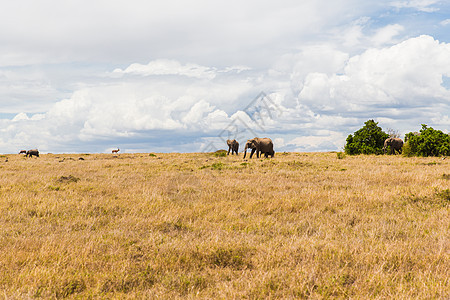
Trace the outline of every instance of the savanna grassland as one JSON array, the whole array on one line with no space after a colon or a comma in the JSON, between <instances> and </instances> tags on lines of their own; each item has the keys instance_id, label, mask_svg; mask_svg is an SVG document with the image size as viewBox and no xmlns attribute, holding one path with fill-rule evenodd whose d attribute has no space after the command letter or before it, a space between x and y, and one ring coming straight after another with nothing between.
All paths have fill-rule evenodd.
<instances>
[{"instance_id":1,"label":"savanna grassland","mask_svg":"<svg viewBox=\"0 0 450 300\"><path fill-rule=\"evenodd\" d=\"M67 155L45 154L38 158L28 158L18 155L0 156L0 299L45 298L102 298L107 299L140 298L179 298L258 299L263 298L448 299L450 295L450 220L449 215L450 193L450 159L432 158L410 158L398 156L348 156L338 159L337 153L277 153L273 159L254 159L243 160L242 156L219 157L211 153L171 154L89 154Z\"/></svg>"}]
</instances>

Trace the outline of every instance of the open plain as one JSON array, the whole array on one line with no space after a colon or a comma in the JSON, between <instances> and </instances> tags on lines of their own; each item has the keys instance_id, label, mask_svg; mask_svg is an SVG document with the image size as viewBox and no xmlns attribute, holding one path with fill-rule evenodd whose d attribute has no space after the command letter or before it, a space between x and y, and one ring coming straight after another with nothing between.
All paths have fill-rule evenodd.
<instances>
[{"instance_id":1,"label":"open plain","mask_svg":"<svg viewBox=\"0 0 450 300\"><path fill-rule=\"evenodd\" d=\"M103 298L107 299L140 298L181 298L258 299L263 298L448 299L450 295L450 220L449 215L450 193L450 159L391 156L345 156L334 153L277 153L273 159L243 159L242 155L223 157L213 153L139 154L43 154L38 158L26 158L21 155L4 155L0 157L0 298L12 299L43 298Z\"/></svg>"}]
</instances>

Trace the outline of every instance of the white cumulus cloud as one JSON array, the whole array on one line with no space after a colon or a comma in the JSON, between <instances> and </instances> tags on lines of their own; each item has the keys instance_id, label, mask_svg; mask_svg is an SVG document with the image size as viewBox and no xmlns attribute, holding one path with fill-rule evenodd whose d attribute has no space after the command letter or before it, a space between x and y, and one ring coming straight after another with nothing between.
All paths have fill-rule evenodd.
<instances>
[{"instance_id":1,"label":"white cumulus cloud","mask_svg":"<svg viewBox=\"0 0 450 300\"><path fill-rule=\"evenodd\" d=\"M380 49L370 49L361 54L350 58L344 69L343 73L330 75L322 73L310 73L304 80L304 86L299 95L300 102L321 111L366 111L368 106L377 106L382 107L412 105L428 105L431 97L436 102L448 102L450 98L450 93L442 84L442 76L448 76L450 69L450 44L440 43L429 36L421 36L416 38L412 38L393 46Z\"/></svg>"},{"instance_id":2,"label":"white cumulus cloud","mask_svg":"<svg viewBox=\"0 0 450 300\"><path fill-rule=\"evenodd\" d=\"M161 59L152 61L146 65L136 63L132 64L124 70L120 69L115 69L113 73L118 73L140 75L144 76L159 75L180 75L190 77L212 79L216 76L216 70L213 68L206 67L195 64L182 64L178 61L165 59Z\"/></svg>"}]
</instances>

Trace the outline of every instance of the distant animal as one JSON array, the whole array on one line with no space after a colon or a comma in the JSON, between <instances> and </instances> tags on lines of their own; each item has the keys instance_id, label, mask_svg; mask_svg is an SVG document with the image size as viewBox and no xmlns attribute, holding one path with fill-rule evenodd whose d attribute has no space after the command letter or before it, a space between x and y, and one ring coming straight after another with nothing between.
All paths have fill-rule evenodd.
<instances>
[{"instance_id":1,"label":"distant animal","mask_svg":"<svg viewBox=\"0 0 450 300\"><path fill-rule=\"evenodd\" d=\"M25 154L28 152L26 150L22 150L18 153L21 154Z\"/></svg>"},{"instance_id":2,"label":"distant animal","mask_svg":"<svg viewBox=\"0 0 450 300\"><path fill-rule=\"evenodd\" d=\"M271 139L269 138L260 138L256 137L248 140L245 146L244 153L244 158L246 157L247 149L252 149L250 156L251 159L253 155L256 151L256 154L258 159L260 154L264 153L266 158L270 155L272 157L274 157L273 143Z\"/></svg>"},{"instance_id":3,"label":"distant animal","mask_svg":"<svg viewBox=\"0 0 450 300\"><path fill-rule=\"evenodd\" d=\"M37 149L34 149L26 151L26 157L32 157L33 155L37 157L39 157L39 151Z\"/></svg>"},{"instance_id":4,"label":"distant animal","mask_svg":"<svg viewBox=\"0 0 450 300\"><path fill-rule=\"evenodd\" d=\"M384 143L383 151L386 155L387 149L389 146L390 148L390 154L396 154L395 150L396 151L400 154L402 153L402 149L403 145L404 144L402 139L398 138L387 138Z\"/></svg>"},{"instance_id":5,"label":"distant animal","mask_svg":"<svg viewBox=\"0 0 450 300\"><path fill-rule=\"evenodd\" d=\"M119 148L117 149L112 150L113 155L115 153L117 153L121 150Z\"/></svg>"},{"instance_id":6,"label":"distant animal","mask_svg":"<svg viewBox=\"0 0 450 300\"><path fill-rule=\"evenodd\" d=\"M234 139L232 140L227 140L227 144L229 147L227 155L229 155L231 149L232 152L232 156L235 152L236 155L238 155L239 143Z\"/></svg>"}]
</instances>

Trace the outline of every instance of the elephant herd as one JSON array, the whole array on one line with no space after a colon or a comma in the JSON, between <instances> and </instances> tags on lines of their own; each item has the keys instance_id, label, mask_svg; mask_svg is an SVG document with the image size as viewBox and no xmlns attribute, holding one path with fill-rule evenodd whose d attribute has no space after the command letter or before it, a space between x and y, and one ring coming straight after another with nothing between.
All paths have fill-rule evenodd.
<instances>
[{"instance_id":1,"label":"elephant herd","mask_svg":"<svg viewBox=\"0 0 450 300\"><path fill-rule=\"evenodd\" d=\"M244 158L246 157L247 149L251 149L250 159L255 152L258 159L263 153L267 159L268 156L274 157L273 143L270 138L260 138L256 137L248 140L245 145L244 154ZM404 143L402 139L398 138L387 138L384 142L383 152L386 154L388 149L390 149L390 154L402 153L402 148ZM229 148L227 154L228 156L231 150L232 154L238 155L239 143L234 139L232 140L227 140L227 144Z\"/></svg>"},{"instance_id":2,"label":"elephant herd","mask_svg":"<svg viewBox=\"0 0 450 300\"><path fill-rule=\"evenodd\" d=\"M248 140L245 145L244 154L244 158L246 157L247 149L251 149L250 159L255 152L258 159L263 153L267 159L268 156L274 157L273 143L270 138L260 138L256 137ZM229 148L227 154L228 156L231 150L232 154L238 155L239 143L234 139L232 140L227 140L227 144Z\"/></svg>"},{"instance_id":3,"label":"elephant herd","mask_svg":"<svg viewBox=\"0 0 450 300\"><path fill-rule=\"evenodd\" d=\"M36 149L32 149L27 151L26 150L22 150L18 153L21 154L25 154L26 157L30 157L34 156L39 157L39 151Z\"/></svg>"}]
</instances>

